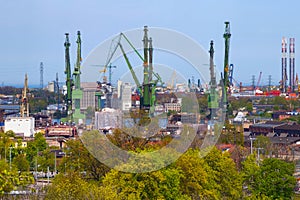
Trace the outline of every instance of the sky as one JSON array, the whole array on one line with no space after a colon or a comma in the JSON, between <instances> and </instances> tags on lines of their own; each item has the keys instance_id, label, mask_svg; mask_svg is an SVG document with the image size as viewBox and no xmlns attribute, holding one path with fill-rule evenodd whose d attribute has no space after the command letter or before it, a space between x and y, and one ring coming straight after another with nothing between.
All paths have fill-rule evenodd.
<instances>
[{"instance_id":1,"label":"sky","mask_svg":"<svg viewBox=\"0 0 300 200\"><path fill-rule=\"evenodd\" d=\"M44 64L43 82L44 86L49 82L55 80L57 72L61 82L65 81L64 68L64 48L65 32L70 33L71 51L71 62L72 70L76 59L76 34L79 29L82 35L82 56L84 61L93 49L108 38L123 31L140 28L146 25L150 27L158 27L175 30L191 38L208 51L210 39L215 41L215 62L217 70L222 71L224 56L224 22L229 20L231 28L230 50L229 57L230 63L234 64L234 79L246 85L251 84L252 74L258 79L259 73L262 72L261 84L267 84L270 74L272 78L272 84L278 84L281 76L281 40L284 35L286 38L295 37L295 44L296 72L300 71L297 65L300 57L297 50L300 32L300 27L298 23L300 2L296 0L279 1L263 0L244 1L236 0L188 0L184 1L170 0L112 0L108 1L94 0L13 0L7 1L3 0L0 7L0 25L1 29L0 36L0 53L1 85L15 85L24 83L25 72L27 73L29 85L40 85L40 61Z\"/></svg>"}]
</instances>

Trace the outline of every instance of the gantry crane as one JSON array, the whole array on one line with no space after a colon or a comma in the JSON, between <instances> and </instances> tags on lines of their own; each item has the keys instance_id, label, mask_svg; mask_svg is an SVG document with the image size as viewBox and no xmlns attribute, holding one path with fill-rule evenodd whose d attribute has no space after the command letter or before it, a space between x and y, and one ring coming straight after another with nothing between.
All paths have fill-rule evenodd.
<instances>
[{"instance_id":1,"label":"gantry crane","mask_svg":"<svg viewBox=\"0 0 300 200\"><path fill-rule=\"evenodd\" d=\"M110 62L111 63L113 56L118 48L120 48L124 58L133 78L137 88L141 100L140 105L140 112L145 113L145 115L152 115L154 112L155 100L156 102L155 93L157 83L162 81L158 73L153 72L153 52L152 39L148 37L148 29L146 25L144 28L143 46L143 50L144 56L142 56L123 33L120 33L117 37L112 40L111 46L106 63L105 67L108 68ZM121 42L122 38L126 39L125 40L130 46L142 61L143 63L143 71L144 75L142 85L139 81L132 67ZM153 74L156 78L156 80L153 80Z\"/></svg>"}]
</instances>

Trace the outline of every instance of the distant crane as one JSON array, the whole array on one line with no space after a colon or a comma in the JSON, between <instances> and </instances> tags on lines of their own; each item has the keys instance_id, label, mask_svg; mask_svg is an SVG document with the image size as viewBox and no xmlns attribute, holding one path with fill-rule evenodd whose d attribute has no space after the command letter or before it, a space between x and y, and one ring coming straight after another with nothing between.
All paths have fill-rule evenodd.
<instances>
[{"instance_id":1,"label":"distant crane","mask_svg":"<svg viewBox=\"0 0 300 200\"><path fill-rule=\"evenodd\" d=\"M170 90L174 89L174 84L176 77L176 72L174 69L173 72L168 82L167 89L171 89Z\"/></svg>"},{"instance_id":2,"label":"distant crane","mask_svg":"<svg viewBox=\"0 0 300 200\"><path fill-rule=\"evenodd\" d=\"M217 86L215 74L214 65L214 54L213 41L211 41L210 44L210 48L209 52L210 56L210 92L208 96L208 107L210 111L210 117L208 118L212 119L216 117L216 112L219 106L219 102L218 95L216 91Z\"/></svg>"},{"instance_id":3,"label":"distant crane","mask_svg":"<svg viewBox=\"0 0 300 200\"><path fill-rule=\"evenodd\" d=\"M21 117L29 117L29 105L27 96L28 86L28 81L27 74L25 74L24 89L23 87L22 95L21 104L20 113Z\"/></svg>"},{"instance_id":4,"label":"distant crane","mask_svg":"<svg viewBox=\"0 0 300 200\"><path fill-rule=\"evenodd\" d=\"M256 86L256 90L257 89L259 88L260 80L261 82L262 73L263 72L260 72Z\"/></svg>"},{"instance_id":5,"label":"distant crane","mask_svg":"<svg viewBox=\"0 0 300 200\"><path fill-rule=\"evenodd\" d=\"M117 66L114 66L110 64L108 65L93 65L91 66L102 67L104 68L99 71L99 72L104 74L102 80L104 81L102 82L107 82L107 76L106 78L105 74L107 70L108 67L109 78L108 76L108 83L110 83L111 85L112 81L112 74L113 74L112 70L113 68L117 68Z\"/></svg>"}]
</instances>

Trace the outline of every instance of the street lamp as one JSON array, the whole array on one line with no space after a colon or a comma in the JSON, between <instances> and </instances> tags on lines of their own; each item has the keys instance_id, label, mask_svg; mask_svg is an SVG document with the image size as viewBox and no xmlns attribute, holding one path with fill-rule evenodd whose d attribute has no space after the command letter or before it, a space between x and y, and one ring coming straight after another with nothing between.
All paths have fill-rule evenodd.
<instances>
[{"instance_id":1,"label":"street lamp","mask_svg":"<svg viewBox=\"0 0 300 200\"><path fill-rule=\"evenodd\" d=\"M11 149L14 147L11 146L9 147L10 151L10 171L11 169Z\"/></svg>"},{"instance_id":2,"label":"street lamp","mask_svg":"<svg viewBox=\"0 0 300 200\"><path fill-rule=\"evenodd\" d=\"M256 140L256 138L254 138L250 137L250 141L251 149L251 154L253 154L253 140Z\"/></svg>"}]
</instances>

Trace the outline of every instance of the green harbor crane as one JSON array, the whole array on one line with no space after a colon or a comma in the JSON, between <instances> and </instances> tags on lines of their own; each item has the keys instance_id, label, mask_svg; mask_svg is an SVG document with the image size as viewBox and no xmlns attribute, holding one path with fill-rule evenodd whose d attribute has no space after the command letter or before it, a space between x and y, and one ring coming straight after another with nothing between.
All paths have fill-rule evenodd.
<instances>
[{"instance_id":1,"label":"green harbor crane","mask_svg":"<svg viewBox=\"0 0 300 200\"><path fill-rule=\"evenodd\" d=\"M81 55L81 35L79 30L77 33L77 42L76 40L77 46L77 56L76 63L73 74L74 82L75 89L80 89L80 78L81 70L80 72L82 58Z\"/></svg>"},{"instance_id":2,"label":"green harbor crane","mask_svg":"<svg viewBox=\"0 0 300 200\"><path fill-rule=\"evenodd\" d=\"M223 102L222 102L225 107L224 112L225 110L226 114L225 116L227 120L228 116L227 110L228 106L228 96L230 92L229 72L229 50L231 33L230 32L230 24L229 22L225 22L225 34L224 32L223 37L225 40L225 48L224 65L224 69L223 86L223 95L222 93L223 98Z\"/></svg>"},{"instance_id":3,"label":"green harbor crane","mask_svg":"<svg viewBox=\"0 0 300 200\"><path fill-rule=\"evenodd\" d=\"M65 100L66 102L66 107L67 115L68 119L72 121L72 88L73 82L71 78L71 74L70 59L69 49L71 44L70 45L69 38L69 33L65 33L66 39L64 44L65 48L65 68L66 80L67 92Z\"/></svg>"},{"instance_id":4,"label":"green harbor crane","mask_svg":"<svg viewBox=\"0 0 300 200\"><path fill-rule=\"evenodd\" d=\"M112 58L118 47L120 47L124 58L133 78L140 96L140 108L139 110L142 116L142 117L149 116L154 114L155 103L156 99L155 94L156 86L158 82L162 82L161 78L158 73L153 72L153 54L152 37L148 38L148 27L144 26L143 48L143 52L144 56L142 56L123 33L120 33L112 42L107 61L105 65L107 69ZM142 61L143 63L143 72L144 74L143 79L143 83L141 84L138 79L133 69L121 43L123 37L126 41ZM153 76L155 76L157 80L153 80Z\"/></svg>"},{"instance_id":5,"label":"green harbor crane","mask_svg":"<svg viewBox=\"0 0 300 200\"><path fill-rule=\"evenodd\" d=\"M224 66L224 86L227 94L229 86L229 75L228 77L229 71L229 53L230 39L231 35L230 30L230 26L229 22L225 22L225 32L223 36L225 40L225 49Z\"/></svg>"},{"instance_id":6,"label":"green harbor crane","mask_svg":"<svg viewBox=\"0 0 300 200\"><path fill-rule=\"evenodd\" d=\"M210 56L210 64L209 62L210 70L210 92L208 96L208 107L210 111L209 118L212 120L217 117L216 114L217 110L219 107L219 100L217 90L216 92L217 85L214 67L214 52L213 41L211 41L210 44L210 48L209 52Z\"/></svg>"}]
</instances>

